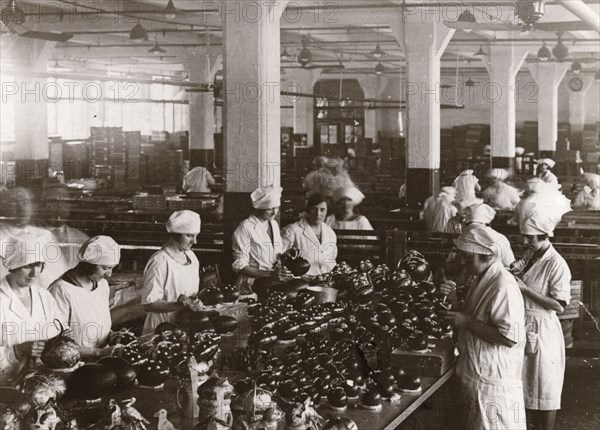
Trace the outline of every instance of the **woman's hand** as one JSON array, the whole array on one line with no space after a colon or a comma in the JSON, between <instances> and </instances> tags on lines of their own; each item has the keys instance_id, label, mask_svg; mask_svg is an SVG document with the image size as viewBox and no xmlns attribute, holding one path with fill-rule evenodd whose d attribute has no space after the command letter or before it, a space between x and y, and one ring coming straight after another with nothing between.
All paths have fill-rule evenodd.
<instances>
[{"instance_id":1,"label":"woman's hand","mask_svg":"<svg viewBox=\"0 0 600 430\"><path fill-rule=\"evenodd\" d=\"M448 280L446 280L441 283L439 287L439 291L443 294L447 296L449 296L456 293L456 291L457 287L455 282Z\"/></svg>"},{"instance_id":2,"label":"woman's hand","mask_svg":"<svg viewBox=\"0 0 600 430\"><path fill-rule=\"evenodd\" d=\"M291 271L284 266L282 264L278 262L275 266L273 270L273 276L276 278L281 281L286 281L293 277Z\"/></svg>"},{"instance_id":3,"label":"woman's hand","mask_svg":"<svg viewBox=\"0 0 600 430\"><path fill-rule=\"evenodd\" d=\"M528 290L528 288L526 284L519 278L515 276L515 278L520 289L522 293L523 294L527 292Z\"/></svg>"},{"instance_id":4,"label":"woman's hand","mask_svg":"<svg viewBox=\"0 0 600 430\"><path fill-rule=\"evenodd\" d=\"M19 357L41 357L42 352L44 348L45 341L29 341L18 344L14 348L15 353Z\"/></svg>"},{"instance_id":5,"label":"woman's hand","mask_svg":"<svg viewBox=\"0 0 600 430\"><path fill-rule=\"evenodd\" d=\"M439 313L443 320L453 325L454 327L462 329L467 327L469 319L465 314L461 312L451 311L440 311Z\"/></svg>"}]
</instances>

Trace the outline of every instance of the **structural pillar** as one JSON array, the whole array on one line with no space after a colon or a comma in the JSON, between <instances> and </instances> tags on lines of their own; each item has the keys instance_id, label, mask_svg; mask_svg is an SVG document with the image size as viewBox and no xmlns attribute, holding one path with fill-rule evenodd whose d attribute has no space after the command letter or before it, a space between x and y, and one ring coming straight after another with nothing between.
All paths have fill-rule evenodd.
<instances>
[{"instance_id":1,"label":"structural pillar","mask_svg":"<svg viewBox=\"0 0 600 430\"><path fill-rule=\"evenodd\" d=\"M516 75L523 63L528 53L528 48L511 45L491 43L489 49L489 54L487 68L490 75L490 83L488 87L482 89L484 98L491 104L491 147L492 167L508 169L510 171L514 171L516 122L515 117L515 97Z\"/></svg>"},{"instance_id":2,"label":"structural pillar","mask_svg":"<svg viewBox=\"0 0 600 430\"><path fill-rule=\"evenodd\" d=\"M586 120L585 99L587 93L594 83L594 75L587 75L581 74L578 76L583 82L583 87L580 91L576 92L569 90L569 116L570 132L572 136L580 136L584 129Z\"/></svg>"},{"instance_id":3,"label":"structural pillar","mask_svg":"<svg viewBox=\"0 0 600 430\"><path fill-rule=\"evenodd\" d=\"M224 18L223 38L224 68L224 173L225 177L224 208L225 267L229 269L231 261L231 237L236 225L252 212L250 193L259 186L280 185L280 89L280 19L287 1L273 0L251 3L240 0L221 2L224 9L221 14Z\"/></svg>"},{"instance_id":4,"label":"structural pillar","mask_svg":"<svg viewBox=\"0 0 600 430\"><path fill-rule=\"evenodd\" d=\"M358 78L360 84L363 90L365 98L378 100L381 96L382 90L384 83L380 76L364 76ZM365 108L364 133L364 137L367 139L372 139L373 143L377 141L378 124L377 111L376 109Z\"/></svg>"},{"instance_id":5,"label":"structural pillar","mask_svg":"<svg viewBox=\"0 0 600 430\"><path fill-rule=\"evenodd\" d=\"M222 60L220 56L211 52L207 49L186 50L181 56L188 73L191 82L206 84L199 88L188 89L189 117L189 151L190 169L199 166L209 166L215 162L215 146L214 137L216 121L215 114L214 93L211 84L217 71L222 67Z\"/></svg>"},{"instance_id":6,"label":"structural pillar","mask_svg":"<svg viewBox=\"0 0 600 430\"><path fill-rule=\"evenodd\" d=\"M410 208L421 208L426 198L437 193L439 186L440 144L440 59L455 31L447 27L431 15L405 16L403 21L392 24L392 32L404 45L407 57L407 82L403 89L406 96L408 114L407 155L407 172L406 176L407 202Z\"/></svg>"},{"instance_id":7,"label":"structural pillar","mask_svg":"<svg viewBox=\"0 0 600 430\"><path fill-rule=\"evenodd\" d=\"M570 66L570 63L560 63L553 62L549 63L530 63L527 66L531 74L538 86L538 157L553 157L556 150L556 144L558 136L558 87Z\"/></svg>"}]
</instances>

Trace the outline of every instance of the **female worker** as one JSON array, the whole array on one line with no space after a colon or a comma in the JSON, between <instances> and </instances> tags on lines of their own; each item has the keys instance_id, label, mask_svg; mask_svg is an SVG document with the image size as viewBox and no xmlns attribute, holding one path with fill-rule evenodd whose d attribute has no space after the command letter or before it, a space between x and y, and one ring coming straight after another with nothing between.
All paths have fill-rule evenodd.
<instances>
[{"instance_id":1,"label":"female worker","mask_svg":"<svg viewBox=\"0 0 600 430\"><path fill-rule=\"evenodd\" d=\"M8 385L14 382L26 367L31 357L39 357L43 349L45 340L55 336L59 333L58 329L54 324L54 320L59 317L58 307L52 295L45 289L39 286L39 276L44 271L45 263L44 255L48 253L47 244L41 236L39 240L18 241L1 239L4 258L3 263L9 272L0 283L0 385Z\"/></svg>"},{"instance_id":2,"label":"female worker","mask_svg":"<svg viewBox=\"0 0 600 430\"><path fill-rule=\"evenodd\" d=\"M523 379L525 406L536 429L553 430L556 412L560 407L565 368L565 347L562 329L556 313L562 313L569 302L571 274L568 265L552 245L549 240L558 221L549 214L535 212L524 219L520 226L520 230L526 244L532 254L520 275L520 285L525 304L525 314L526 344L523 371Z\"/></svg>"},{"instance_id":3,"label":"female worker","mask_svg":"<svg viewBox=\"0 0 600 430\"><path fill-rule=\"evenodd\" d=\"M177 312L187 306L194 306L189 299L198 293L200 280L199 271L199 262L195 254L191 250L201 229L201 219L197 213L187 210L173 212L166 224L166 229L170 236L166 244L158 251L151 256L145 268L142 295L142 304L147 313L143 331L143 334L152 333L161 322L175 322Z\"/></svg>"},{"instance_id":4,"label":"female worker","mask_svg":"<svg viewBox=\"0 0 600 430\"><path fill-rule=\"evenodd\" d=\"M549 184L558 189L561 189L559 184L558 179L551 170L555 165L555 161L549 158L542 158L537 161L538 166L537 177L541 179L545 182Z\"/></svg>"},{"instance_id":5,"label":"female worker","mask_svg":"<svg viewBox=\"0 0 600 430\"><path fill-rule=\"evenodd\" d=\"M480 201L476 197L476 192L481 191L481 187L479 184L479 179L473 174L473 170L469 169L464 171L454 179L453 185L457 192L456 197L456 201L460 208L465 208Z\"/></svg>"},{"instance_id":6,"label":"female worker","mask_svg":"<svg viewBox=\"0 0 600 430\"><path fill-rule=\"evenodd\" d=\"M234 261L232 265L233 270L238 274L236 284L242 293L250 293L252 284L255 278L264 277L284 278L287 272L277 263L282 251L282 241L279 226L275 218L279 210L282 188L271 186L257 188L251 195L252 204L254 211L250 217L240 223L233 235L233 253Z\"/></svg>"},{"instance_id":7,"label":"female worker","mask_svg":"<svg viewBox=\"0 0 600 430\"><path fill-rule=\"evenodd\" d=\"M111 329L111 316L109 306L110 288L107 280L112 274L112 270L119 264L120 256L120 247L110 236L97 236L89 239L82 245L78 253L79 262L75 267L64 274L50 286L49 290L56 300L61 315L60 319L70 327L73 333L73 338L81 347L82 356L91 357L111 354L111 348L105 348Z\"/></svg>"},{"instance_id":8,"label":"female worker","mask_svg":"<svg viewBox=\"0 0 600 430\"><path fill-rule=\"evenodd\" d=\"M504 182L509 177L509 173L506 169L494 168L488 172L488 177L493 183L483 191L484 202L493 208L501 210L506 209L512 210L516 207L520 200L521 191Z\"/></svg>"},{"instance_id":9,"label":"female worker","mask_svg":"<svg viewBox=\"0 0 600 430\"><path fill-rule=\"evenodd\" d=\"M354 186L342 187L335 190L333 194L333 199L335 203L335 208L334 213L326 218L326 224L333 229L350 230L374 230L367 218L359 214L357 208L365 197L363 193Z\"/></svg>"},{"instance_id":10,"label":"female worker","mask_svg":"<svg viewBox=\"0 0 600 430\"><path fill-rule=\"evenodd\" d=\"M306 207L306 215L301 218L298 222L291 224L285 227L282 232L283 250L285 251L291 248L295 248L299 249L301 256L307 260L311 265L307 275L314 276L330 272L336 264L337 250L337 240L336 235L332 229L324 222L327 214L327 202L326 197L321 194L313 194L308 199Z\"/></svg>"}]
</instances>

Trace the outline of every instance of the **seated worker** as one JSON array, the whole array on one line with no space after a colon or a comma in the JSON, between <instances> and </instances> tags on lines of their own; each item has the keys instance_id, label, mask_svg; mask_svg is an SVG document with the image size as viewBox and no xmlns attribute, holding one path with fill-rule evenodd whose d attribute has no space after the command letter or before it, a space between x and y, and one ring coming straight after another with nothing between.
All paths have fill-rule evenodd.
<instances>
[{"instance_id":1,"label":"seated worker","mask_svg":"<svg viewBox=\"0 0 600 430\"><path fill-rule=\"evenodd\" d=\"M561 188L557 178L551 170L555 165L555 161L549 158L542 158L537 161L537 177L541 179L545 182L559 189Z\"/></svg>"},{"instance_id":2,"label":"seated worker","mask_svg":"<svg viewBox=\"0 0 600 430\"><path fill-rule=\"evenodd\" d=\"M504 169L495 168L488 171L488 176L492 181L492 185L491 185L483 191L484 202L493 208L501 210L504 209L513 209L516 207L520 200L521 191L505 183L505 180L509 177L509 172Z\"/></svg>"},{"instance_id":3,"label":"seated worker","mask_svg":"<svg viewBox=\"0 0 600 430\"><path fill-rule=\"evenodd\" d=\"M373 227L365 216L359 214L357 207L362 202L365 197L363 193L355 187L341 187L334 191L332 198L335 206L334 213L326 218L326 224L333 229L346 230L373 230Z\"/></svg>"},{"instance_id":4,"label":"seated worker","mask_svg":"<svg viewBox=\"0 0 600 430\"><path fill-rule=\"evenodd\" d=\"M325 222L327 211L327 198L320 194L314 194L309 197L306 206L306 213L298 222L288 225L282 230L281 234L284 252L291 248L295 248L299 250L301 256L309 262L311 266L306 275L314 276L330 272L336 264L336 260L338 251L337 246L337 238L335 233Z\"/></svg>"}]
</instances>

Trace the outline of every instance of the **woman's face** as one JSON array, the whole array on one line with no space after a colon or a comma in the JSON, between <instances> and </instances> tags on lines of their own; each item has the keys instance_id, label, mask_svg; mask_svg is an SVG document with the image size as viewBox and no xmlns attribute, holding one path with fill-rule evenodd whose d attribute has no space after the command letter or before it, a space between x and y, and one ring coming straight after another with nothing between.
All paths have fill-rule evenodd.
<instances>
[{"instance_id":1,"label":"woman's face","mask_svg":"<svg viewBox=\"0 0 600 430\"><path fill-rule=\"evenodd\" d=\"M308 208L307 212L308 220L311 225L317 225L325 221L327 213L327 202L322 202L318 204L309 208Z\"/></svg>"},{"instance_id":2,"label":"woman's face","mask_svg":"<svg viewBox=\"0 0 600 430\"><path fill-rule=\"evenodd\" d=\"M541 163L539 166L540 171L543 172L548 171L549 169L549 168L548 164L545 163Z\"/></svg>"},{"instance_id":3,"label":"woman's face","mask_svg":"<svg viewBox=\"0 0 600 430\"><path fill-rule=\"evenodd\" d=\"M279 207L271 207L273 208L255 210L256 215L260 220L265 221L270 221L274 220L278 213L279 209Z\"/></svg>"},{"instance_id":4,"label":"woman's face","mask_svg":"<svg viewBox=\"0 0 600 430\"><path fill-rule=\"evenodd\" d=\"M353 202L350 198L346 197L342 197L338 202L338 207L341 213L352 213L354 210L355 206Z\"/></svg>"},{"instance_id":5,"label":"woman's face","mask_svg":"<svg viewBox=\"0 0 600 430\"><path fill-rule=\"evenodd\" d=\"M197 234L180 234L178 240L177 238L177 243L181 251L187 251L191 250L192 246L196 244L197 243L196 238L197 238Z\"/></svg>"},{"instance_id":6,"label":"woman's face","mask_svg":"<svg viewBox=\"0 0 600 430\"><path fill-rule=\"evenodd\" d=\"M34 199L30 192L24 189L13 189L9 194L9 196L6 200L5 204L7 215L8 217L17 218L14 222L16 225L24 227L30 223L33 214L34 206Z\"/></svg>"},{"instance_id":7,"label":"woman's face","mask_svg":"<svg viewBox=\"0 0 600 430\"><path fill-rule=\"evenodd\" d=\"M95 265L95 269L93 273L90 275L90 279L94 281L99 281L102 279L107 279L111 277L112 275L112 270L117 266L113 265Z\"/></svg>"},{"instance_id":8,"label":"woman's face","mask_svg":"<svg viewBox=\"0 0 600 430\"><path fill-rule=\"evenodd\" d=\"M534 252L538 250L543 246L544 240L540 240L538 236L534 235L523 235L523 242L526 246L526 248Z\"/></svg>"},{"instance_id":9,"label":"woman's face","mask_svg":"<svg viewBox=\"0 0 600 430\"><path fill-rule=\"evenodd\" d=\"M10 272L10 278L12 286L23 287L29 287L34 284L40 274L44 268L44 263L40 262L31 264L15 269Z\"/></svg>"}]
</instances>

